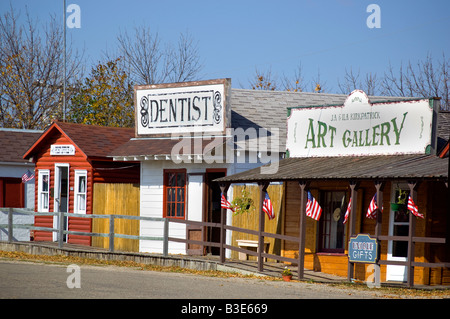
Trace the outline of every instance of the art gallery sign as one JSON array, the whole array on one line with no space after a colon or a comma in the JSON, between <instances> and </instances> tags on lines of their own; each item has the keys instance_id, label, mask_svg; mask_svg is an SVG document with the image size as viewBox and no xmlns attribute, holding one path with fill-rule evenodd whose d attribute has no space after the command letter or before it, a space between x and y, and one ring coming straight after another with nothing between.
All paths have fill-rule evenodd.
<instances>
[{"instance_id":1,"label":"art gallery sign","mask_svg":"<svg viewBox=\"0 0 450 319\"><path fill-rule=\"evenodd\" d=\"M301 107L289 108L287 124L287 148L290 157L339 156L366 155L421 154L429 153L435 144L434 120L435 106L432 99L405 100L388 102L372 103L363 91L355 90L347 98L343 105L318 107Z\"/></svg>"},{"instance_id":2,"label":"art gallery sign","mask_svg":"<svg viewBox=\"0 0 450 319\"><path fill-rule=\"evenodd\" d=\"M226 79L222 80L216 80L196 82L188 82L175 84L139 86L135 87L136 127L138 137L139 136L158 134L187 133L195 132L212 133L224 133L230 117L230 109L228 105L228 92L230 88L230 81Z\"/></svg>"}]
</instances>

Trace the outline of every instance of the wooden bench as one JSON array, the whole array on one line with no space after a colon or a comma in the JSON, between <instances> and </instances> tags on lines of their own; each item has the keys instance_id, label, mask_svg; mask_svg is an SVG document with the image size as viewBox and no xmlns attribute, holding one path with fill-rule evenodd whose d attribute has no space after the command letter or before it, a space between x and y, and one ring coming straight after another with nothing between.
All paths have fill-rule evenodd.
<instances>
[{"instance_id":1,"label":"wooden bench","mask_svg":"<svg viewBox=\"0 0 450 319\"><path fill-rule=\"evenodd\" d=\"M236 240L239 247L244 248L258 252L258 241L256 240ZM244 252L239 252L239 260L248 260L248 254ZM264 242L264 251L262 252L266 253L268 252L269 244L271 243L267 242ZM266 261L266 258L264 258L264 261Z\"/></svg>"}]
</instances>

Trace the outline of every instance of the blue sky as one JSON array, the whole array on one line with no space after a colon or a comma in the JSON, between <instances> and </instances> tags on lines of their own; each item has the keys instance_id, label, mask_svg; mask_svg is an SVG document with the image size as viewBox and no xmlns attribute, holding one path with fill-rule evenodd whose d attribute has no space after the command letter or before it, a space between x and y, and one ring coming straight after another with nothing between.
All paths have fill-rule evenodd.
<instances>
[{"instance_id":1,"label":"blue sky","mask_svg":"<svg viewBox=\"0 0 450 319\"><path fill-rule=\"evenodd\" d=\"M81 29L67 29L68 39L72 40L74 47L84 48L88 67L102 59L104 51L115 49L118 31L131 31L134 26L148 26L159 34L162 40L175 43L180 33L188 31L198 44L199 54L204 67L201 74L202 79L231 77L233 88L249 88L249 80L254 79L255 69L266 70L271 69L273 74L292 76L298 65L302 64L304 80L311 81L319 72L326 91L340 93L337 85L338 79L342 80L346 69L360 70L362 74L370 72L382 75L390 63L396 68L401 64L425 59L428 54L440 59L443 53L450 59L450 0L411 1L401 0L340 0L318 1L308 0L286 1L245 0L209 1L98 0L66 0L67 5L74 3L81 7ZM13 0L12 5L24 15L26 5L32 17L36 17L44 23L51 13L62 19L63 9L63 0ZM371 13L366 12L368 4L377 4L380 8L381 28L369 28L365 22ZM0 0L0 14L9 9L10 0Z\"/></svg>"}]
</instances>

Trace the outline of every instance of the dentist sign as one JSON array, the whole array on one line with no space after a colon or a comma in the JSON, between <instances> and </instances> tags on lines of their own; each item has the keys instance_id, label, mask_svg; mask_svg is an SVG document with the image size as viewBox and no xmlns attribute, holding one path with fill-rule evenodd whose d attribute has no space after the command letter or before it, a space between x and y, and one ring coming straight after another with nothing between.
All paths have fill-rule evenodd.
<instances>
[{"instance_id":1,"label":"dentist sign","mask_svg":"<svg viewBox=\"0 0 450 319\"><path fill-rule=\"evenodd\" d=\"M434 99L421 99L371 103L364 92L356 90L349 95L342 106L306 107L289 108L287 123L287 147L290 157L349 156L368 155L421 154L430 153L434 148L435 106Z\"/></svg>"}]
</instances>

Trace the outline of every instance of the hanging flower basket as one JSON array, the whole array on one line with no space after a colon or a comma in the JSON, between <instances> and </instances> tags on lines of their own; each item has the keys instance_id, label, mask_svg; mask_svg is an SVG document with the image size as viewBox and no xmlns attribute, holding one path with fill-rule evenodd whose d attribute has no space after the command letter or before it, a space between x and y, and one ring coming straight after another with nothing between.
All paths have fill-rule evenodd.
<instances>
[{"instance_id":1,"label":"hanging flower basket","mask_svg":"<svg viewBox=\"0 0 450 319\"><path fill-rule=\"evenodd\" d=\"M235 213L235 215L245 213L249 211L253 203L253 201L250 197L249 191L244 186L241 193L241 197L238 197L234 199L231 203L234 209Z\"/></svg>"},{"instance_id":2,"label":"hanging flower basket","mask_svg":"<svg viewBox=\"0 0 450 319\"><path fill-rule=\"evenodd\" d=\"M406 206L405 204L397 203L392 203L390 204L391 208L391 211L406 211Z\"/></svg>"}]
</instances>

